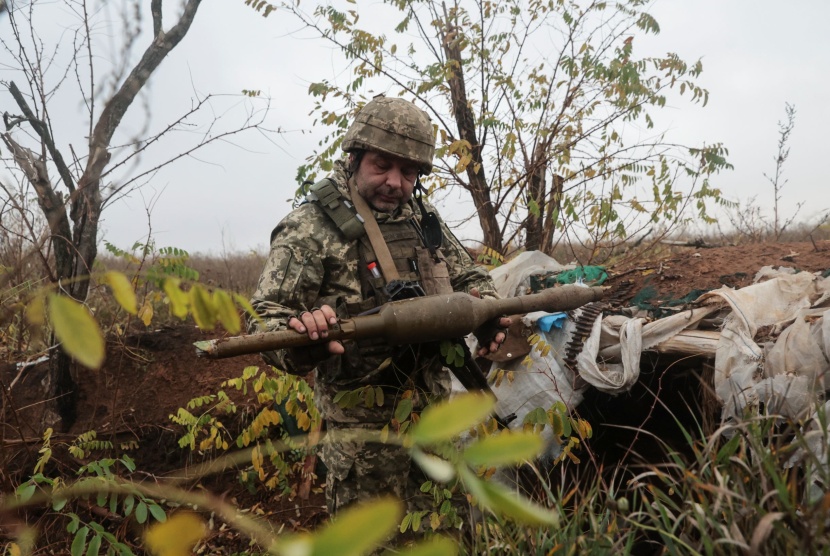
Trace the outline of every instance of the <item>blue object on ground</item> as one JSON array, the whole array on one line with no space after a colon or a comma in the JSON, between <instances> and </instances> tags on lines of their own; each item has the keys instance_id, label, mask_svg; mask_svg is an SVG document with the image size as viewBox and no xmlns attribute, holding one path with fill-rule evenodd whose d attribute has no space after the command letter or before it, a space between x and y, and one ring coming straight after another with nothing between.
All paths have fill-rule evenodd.
<instances>
[{"instance_id":1,"label":"blue object on ground","mask_svg":"<svg viewBox=\"0 0 830 556\"><path fill-rule=\"evenodd\" d=\"M541 331L548 332L554 327L561 329L564 323L567 319L567 314L564 312L557 312L540 318L536 321L536 325Z\"/></svg>"}]
</instances>

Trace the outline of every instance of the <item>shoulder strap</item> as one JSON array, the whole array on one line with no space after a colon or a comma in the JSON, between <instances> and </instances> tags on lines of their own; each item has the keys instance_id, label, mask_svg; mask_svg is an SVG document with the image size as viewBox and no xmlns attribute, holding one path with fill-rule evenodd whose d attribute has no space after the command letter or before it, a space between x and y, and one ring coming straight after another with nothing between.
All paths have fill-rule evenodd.
<instances>
[{"instance_id":1,"label":"shoulder strap","mask_svg":"<svg viewBox=\"0 0 830 556\"><path fill-rule=\"evenodd\" d=\"M361 238L365 233L364 224L361 217L356 213L354 208L330 178L326 178L312 185L307 196L307 200L318 204L332 220L347 240L351 241Z\"/></svg>"},{"instance_id":2,"label":"shoulder strap","mask_svg":"<svg viewBox=\"0 0 830 556\"><path fill-rule=\"evenodd\" d=\"M383 237L376 220L365 200L357 191L352 180L349 180L349 185L351 196L354 202L355 207L365 226L365 230L376 256L384 278L387 284L400 278L386 242Z\"/></svg>"}]
</instances>

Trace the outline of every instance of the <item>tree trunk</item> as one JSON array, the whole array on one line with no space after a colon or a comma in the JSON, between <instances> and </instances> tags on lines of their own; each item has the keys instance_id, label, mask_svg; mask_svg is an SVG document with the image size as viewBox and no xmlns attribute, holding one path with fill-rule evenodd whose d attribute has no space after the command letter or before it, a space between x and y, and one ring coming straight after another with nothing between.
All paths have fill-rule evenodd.
<instances>
[{"instance_id":1,"label":"tree trunk","mask_svg":"<svg viewBox=\"0 0 830 556\"><path fill-rule=\"evenodd\" d=\"M529 179L526 194L528 209L527 216L523 225L525 229L525 246L527 250L543 250L543 216L545 212L547 159L545 155L547 143L543 141L539 141L536 146L529 167ZM536 205L535 209L531 210L532 203Z\"/></svg>"},{"instance_id":2,"label":"tree trunk","mask_svg":"<svg viewBox=\"0 0 830 556\"><path fill-rule=\"evenodd\" d=\"M491 198L484 169L481 146L476 134L475 119L469 104L465 84L461 53L458 43L459 38L452 24L448 22L442 42L443 49L447 59L447 64L451 71L448 80L454 117L457 124L460 138L467 141L471 146L471 162L465 167L469 183L466 187L471 194L478 214L485 245L499 252L503 251L503 235L497 220L496 210Z\"/></svg>"},{"instance_id":3,"label":"tree trunk","mask_svg":"<svg viewBox=\"0 0 830 556\"><path fill-rule=\"evenodd\" d=\"M187 33L202 0L187 0L180 18L168 32L162 26L162 0L151 0L154 36L141 58L114 95L106 102L89 139L89 157L76 187L72 176L53 140L46 122L39 120L14 83L9 83L9 90L23 113L7 130L22 122L28 122L40 139L42 156L20 145L6 132L1 137L13 154L15 162L36 190L39 205L47 220L55 255L55 276L59 289L84 304L89 291L89 279L97 254L97 236L102 207L101 176L110 158L109 148L113 136L126 112L147 81L167 55L175 48ZM61 349L55 349L50 362L50 371L44 382L44 398L47 402L44 410L42 426L60 427L66 431L74 423L77 412L77 386L73 372L73 362ZM47 173L47 152L69 194L59 193ZM47 112L43 105L41 113Z\"/></svg>"},{"instance_id":4,"label":"tree trunk","mask_svg":"<svg viewBox=\"0 0 830 556\"><path fill-rule=\"evenodd\" d=\"M553 243L553 236L558 223L562 220L561 211L561 205L563 197L564 177L554 174L553 177L553 182L546 205L545 218L540 249L547 254L551 254Z\"/></svg>"}]
</instances>

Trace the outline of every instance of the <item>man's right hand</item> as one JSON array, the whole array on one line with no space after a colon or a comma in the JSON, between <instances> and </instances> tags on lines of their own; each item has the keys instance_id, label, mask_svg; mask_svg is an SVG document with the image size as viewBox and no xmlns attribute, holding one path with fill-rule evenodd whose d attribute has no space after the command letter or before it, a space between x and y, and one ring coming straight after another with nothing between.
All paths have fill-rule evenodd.
<instances>
[{"instance_id":1,"label":"man's right hand","mask_svg":"<svg viewBox=\"0 0 830 556\"><path fill-rule=\"evenodd\" d=\"M292 329L300 333L307 334L310 339L315 341L321 338L325 339L328 335L329 326L337 323L337 317L335 312L328 304L310 311L305 311L296 317L292 317L288 322L288 326ZM328 353L337 354L342 354L346 351L341 343L337 341L330 341L327 345Z\"/></svg>"}]
</instances>

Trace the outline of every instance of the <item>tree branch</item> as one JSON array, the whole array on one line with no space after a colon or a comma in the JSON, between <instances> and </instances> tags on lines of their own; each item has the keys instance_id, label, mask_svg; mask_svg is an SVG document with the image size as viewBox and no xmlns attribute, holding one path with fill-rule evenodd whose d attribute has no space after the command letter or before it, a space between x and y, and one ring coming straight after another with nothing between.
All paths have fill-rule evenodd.
<instances>
[{"instance_id":1,"label":"tree branch","mask_svg":"<svg viewBox=\"0 0 830 556\"><path fill-rule=\"evenodd\" d=\"M41 120L37 119L20 91L14 82L10 82L8 88L24 115L45 145L51 156L64 183L70 192L74 192L75 188L72 176L61 154L57 149L45 123Z\"/></svg>"},{"instance_id":2,"label":"tree branch","mask_svg":"<svg viewBox=\"0 0 830 556\"><path fill-rule=\"evenodd\" d=\"M84 185L98 180L109 156L99 151L106 151L113 135L130 105L149 78L166 56L184 37L193 21L201 0L188 0L179 22L166 34L161 27L161 0L153 0L152 4L154 23L155 37L136 66L119 89L106 104L96 125L90 143L90 155L83 179Z\"/></svg>"}]
</instances>

